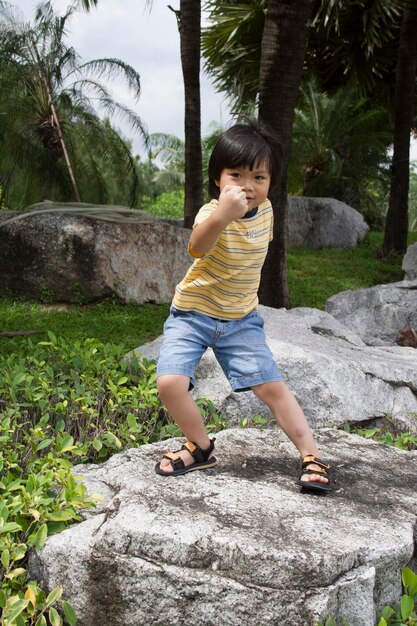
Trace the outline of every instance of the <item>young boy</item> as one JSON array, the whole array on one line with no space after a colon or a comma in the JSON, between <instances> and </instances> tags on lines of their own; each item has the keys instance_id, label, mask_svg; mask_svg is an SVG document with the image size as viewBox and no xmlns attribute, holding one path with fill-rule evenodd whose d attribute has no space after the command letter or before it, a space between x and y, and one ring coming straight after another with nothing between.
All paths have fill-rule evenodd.
<instances>
[{"instance_id":1,"label":"young boy","mask_svg":"<svg viewBox=\"0 0 417 626\"><path fill-rule=\"evenodd\" d=\"M273 230L273 210L266 195L278 176L280 147L271 133L258 123L234 125L223 134L215 146L209 164L209 190L213 200L201 208L196 218L189 244L189 252L196 259L176 289L169 317L164 325L164 337L157 368L157 384L161 400L187 439L180 451L166 453L154 469L162 476L177 476L191 471L213 467L217 462L213 455L215 439L209 440L199 410L189 391L194 385L194 371L206 349L210 345L234 392L251 390L268 406L280 426L297 448L303 460L301 474L297 484L311 490L329 491L328 464L320 459L316 444L301 408L287 387L266 343L262 319L256 310L261 272Z\"/></svg>"}]
</instances>

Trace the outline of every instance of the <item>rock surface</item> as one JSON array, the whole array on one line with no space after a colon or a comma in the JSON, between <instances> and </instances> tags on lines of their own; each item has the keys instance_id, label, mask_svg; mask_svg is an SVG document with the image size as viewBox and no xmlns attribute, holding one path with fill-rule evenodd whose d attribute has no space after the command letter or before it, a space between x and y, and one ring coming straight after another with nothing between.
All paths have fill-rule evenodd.
<instances>
[{"instance_id":1,"label":"rock surface","mask_svg":"<svg viewBox=\"0 0 417 626\"><path fill-rule=\"evenodd\" d=\"M121 223L53 213L26 218L2 227L1 222L15 214L2 211L0 217L0 282L2 295L19 296L52 300L56 302L91 302L115 294L123 301L142 304L146 302L161 303L170 301L176 285L182 278L190 265L191 259L187 253L189 231L165 224L150 214L142 211L134 211L137 223ZM64 205L68 209L84 208L85 205ZM116 210L128 211L122 207L112 207ZM51 207L51 203L45 203L47 208ZM93 208L99 211L100 205Z\"/></svg>"},{"instance_id":2,"label":"rock surface","mask_svg":"<svg viewBox=\"0 0 417 626\"><path fill-rule=\"evenodd\" d=\"M417 328L417 280L378 285L370 288L342 292L329 298L326 303L326 311L342 323L350 330L360 336L367 345L392 345L399 331L408 326Z\"/></svg>"},{"instance_id":3,"label":"rock surface","mask_svg":"<svg viewBox=\"0 0 417 626\"><path fill-rule=\"evenodd\" d=\"M403 258L402 267L405 273L404 280L413 280L417 279L417 242L408 247L406 253Z\"/></svg>"},{"instance_id":4,"label":"rock surface","mask_svg":"<svg viewBox=\"0 0 417 626\"><path fill-rule=\"evenodd\" d=\"M357 211L343 202L330 198L321 198L297 196L293 196L288 198L288 243L289 247L303 246L309 248L335 247L342 248L351 248L356 246L365 236L369 229L362 215Z\"/></svg>"},{"instance_id":5,"label":"rock surface","mask_svg":"<svg viewBox=\"0 0 417 626\"><path fill-rule=\"evenodd\" d=\"M206 626L310 626L330 615L346 619L350 626L375 626L376 614L385 604L397 602L401 594L400 571L410 560L416 547L417 492L415 488L416 452L404 452L332 429L316 432L321 452L334 465L332 494L324 497L300 493L294 481L300 471L297 451L280 431L234 430L220 431L216 444L217 467L206 472L195 472L175 479L156 476L154 466L168 446L177 446L178 441L163 442L116 455L103 465L76 467L77 474L84 475L90 493L103 493L104 501L96 512L87 512L85 521L49 538L43 550L30 558L30 576L36 577L48 590L62 584L65 596L76 610L79 626L106 624L113 626L181 626L203 622Z\"/></svg>"},{"instance_id":6,"label":"rock surface","mask_svg":"<svg viewBox=\"0 0 417 626\"><path fill-rule=\"evenodd\" d=\"M268 344L290 388L302 406L310 424L314 428L329 425L340 425L346 422L356 422L388 414L411 430L417 429L417 361L415 349L397 346L387 347L367 347L361 338L327 313L316 309L296 308L289 311L260 306L259 311L264 319ZM251 393L233 393L210 348L204 356L196 373L196 387L192 394L210 398L235 426L241 418L256 415L270 416L268 409ZM157 359L162 337L138 348L135 352L144 357Z\"/></svg>"}]
</instances>

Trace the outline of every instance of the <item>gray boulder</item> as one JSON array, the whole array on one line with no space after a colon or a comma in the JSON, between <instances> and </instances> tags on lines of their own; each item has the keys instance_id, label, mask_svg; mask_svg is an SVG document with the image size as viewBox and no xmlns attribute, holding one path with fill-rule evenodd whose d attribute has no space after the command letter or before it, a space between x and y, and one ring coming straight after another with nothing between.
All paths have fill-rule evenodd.
<instances>
[{"instance_id":1,"label":"gray boulder","mask_svg":"<svg viewBox=\"0 0 417 626\"><path fill-rule=\"evenodd\" d=\"M345 618L350 626L375 626L377 613L385 604L397 602L401 595L400 572L415 554L417 497L415 486L416 452L403 452L333 429L316 433L321 451L334 467L332 496L324 497L301 493L294 483L299 471L298 453L280 431L235 430L220 431L216 444L217 467L206 472L195 472L175 479L156 476L154 466L165 449L178 447L179 441L168 441L115 455L106 464L75 467L76 474L84 476L89 493L101 493L104 499L97 510L85 512L84 521L50 537L41 552L32 554L28 571L47 591L62 584L65 596L76 610L79 626L111 625L116 626L205 624L209 626L296 626L310 626L332 614L338 620Z\"/></svg>"},{"instance_id":2,"label":"gray boulder","mask_svg":"<svg viewBox=\"0 0 417 626\"><path fill-rule=\"evenodd\" d=\"M365 236L369 228L360 213L343 202L329 198L321 198L293 196L288 198L288 243L289 247L301 246L311 248L335 247L340 248L351 248L356 246Z\"/></svg>"},{"instance_id":3,"label":"gray boulder","mask_svg":"<svg viewBox=\"0 0 417 626\"><path fill-rule=\"evenodd\" d=\"M187 253L189 231L166 224L145 211L131 211L126 208L78 204L54 205L50 203L42 203L34 208L63 209L68 213L47 213L25 218L3 226L3 222L17 214L4 211L0 213L0 275L1 295L18 296L37 298L47 297L55 301L68 302L78 301L90 302L115 294L123 301L142 304L146 302L161 303L170 301L176 284L181 280L190 264L190 258ZM112 222L97 218L101 214ZM118 221L121 217L125 219L125 223Z\"/></svg>"},{"instance_id":4,"label":"gray boulder","mask_svg":"<svg viewBox=\"0 0 417 626\"><path fill-rule=\"evenodd\" d=\"M407 326L417 329L417 280L413 280L374 286L374 287L342 292L329 298L326 303L326 311L332 315L350 330L360 336L367 345L392 345L398 333Z\"/></svg>"},{"instance_id":5,"label":"gray boulder","mask_svg":"<svg viewBox=\"0 0 417 626\"><path fill-rule=\"evenodd\" d=\"M417 429L417 363L415 349L397 346L385 347L367 347L359 336L324 311L306 308L276 309L260 306L259 311L264 319L267 340L277 362L284 374L287 383L300 403L311 426L316 427L362 421L377 416L388 414L411 429ZM240 418L257 415L270 416L268 409L251 393L233 393L210 348L204 356L196 373L196 385L193 395L209 397L233 424L239 424ZM152 342L138 348L135 352L144 357L157 360L162 336Z\"/></svg>"},{"instance_id":6,"label":"gray boulder","mask_svg":"<svg viewBox=\"0 0 417 626\"><path fill-rule=\"evenodd\" d=\"M417 279L417 242L408 247L406 253L403 258L402 267L405 273L404 280L413 280Z\"/></svg>"}]
</instances>

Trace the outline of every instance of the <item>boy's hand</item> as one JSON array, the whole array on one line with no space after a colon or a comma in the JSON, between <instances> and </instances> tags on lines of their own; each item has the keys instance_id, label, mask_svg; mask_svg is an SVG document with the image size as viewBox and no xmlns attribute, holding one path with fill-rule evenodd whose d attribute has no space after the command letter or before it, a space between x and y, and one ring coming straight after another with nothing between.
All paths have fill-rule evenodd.
<instances>
[{"instance_id":1,"label":"boy's hand","mask_svg":"<svg viewBox=\"0 0 417 626\"><path fill-rule=\"evenodd\" d=\"M248 202L246 198L246 193L243 188L237 185L226 185L223 189L219 197L218 204L218 210L225 219L228 219L228 223L244 216L248 210Z\"/></svg>"}]
</instances>

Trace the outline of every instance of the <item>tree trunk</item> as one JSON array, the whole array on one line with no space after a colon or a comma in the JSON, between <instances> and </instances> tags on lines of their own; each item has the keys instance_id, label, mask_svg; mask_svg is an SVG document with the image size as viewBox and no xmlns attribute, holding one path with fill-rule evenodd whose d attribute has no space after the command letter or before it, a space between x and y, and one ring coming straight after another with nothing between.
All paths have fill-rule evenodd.
<instances>
[{"instance_id":1,"label":"tree trunk","mask_svg":"<svg viewBox=\"0 0 417 626\"><path fill-rule=\"evenodd\" d=\"M260 75L259 111L259 120L268 124L277 134L283 149L282 167L276 188L270 195L274 210L274 234L263 270L259 295L262 304L277 308L284 307L289 308L286 256L287 226L287 187L288 167L290 155L293 117L302 72L306 46L309 20L313 8L314 0L269 0L262 40Z\"/></svg>"},{"instance_id":2,"label":"tree trunk","mask_svg":"<svg viewBox=\"0 0 417 626\"><path fill-rule=\"evenodd\" d=\"M201 115L200 92L200 50L201 28L201 2L196 0L180 0L180 12L176 12L180 37L181 58L184 86L185 110L185 182L184 225L187 229L192 227L196 215L203 203L202 151L201 144Z\"/></svg>"},{"instance_id":3,"label":"tree trunk","mask_svg":"<svg viewBox=\"0 0 417 626\"><path fill-rule=\"evenodd\" d=\"M416 81L417 59L417 0L408 0L406 6L401 24L400 39L395 82L394 117L394 141L391 171L391 181L389 205L386 221L384 239L381 250L382 256L387 256L393 253L403 253L407 250L408 227L408 201L410 157L410 137L412 126Z\"/></svg>"}]
</instances>

